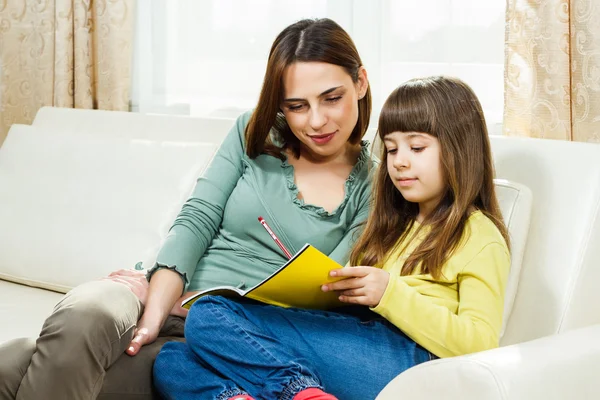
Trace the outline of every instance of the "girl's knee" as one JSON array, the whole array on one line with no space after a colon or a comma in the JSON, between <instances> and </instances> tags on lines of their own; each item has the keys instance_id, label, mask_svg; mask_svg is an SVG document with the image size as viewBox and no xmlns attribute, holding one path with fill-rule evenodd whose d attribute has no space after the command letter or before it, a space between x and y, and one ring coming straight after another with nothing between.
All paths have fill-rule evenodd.
<instances>
[{"instance_id":1,"label":"girl's knee","mask_svg":"<svg viewBox=\"0 0 600 400\"><path fill-rule=\"evenodd\" d=\"M193 348L210 343L216 325L227 325L228 318L223 318L228 315L235 312L235 303L229 299L219 296L203 296L194 303L186 319L185 330L186 341L189 346Z\"/></svg>"},{"instance_id":2,"label":"girl's knee","mask_svg":"<svg viewBox=\"0 0 600 400\"><path fill-rule=\"evenodd\" d=\"M167 342L158 354L154 362L152 371L154 384L157 389L161 392L168 390L168 387L172 374L177 372L181 369L173 367L177 365L186 365L187 359L187 352L188 350L186 344L182 342Z\"/></svg>"}]
</instances>

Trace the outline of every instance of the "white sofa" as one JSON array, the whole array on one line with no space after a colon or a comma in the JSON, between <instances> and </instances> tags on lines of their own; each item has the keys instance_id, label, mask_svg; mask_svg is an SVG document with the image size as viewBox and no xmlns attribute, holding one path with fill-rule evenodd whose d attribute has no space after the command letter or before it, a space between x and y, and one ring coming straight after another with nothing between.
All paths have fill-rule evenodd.
<instances>
[{"instance_id":1,"label":"white sofa","mask_svg":"<svg viewBox=\"0 0 600 400\"><path fill-rule=\"evenodd\" d=\"M125 113L45 108L39 111L32 126L14 125L0 152L0 320L7 321L0 329L0 342L16 337L37 335L43 321L63 292L80 283L103 276L115 269L132 267L140 261L148 266L176 213L231 125L232 120L155 116ZM585 372L600 366L596 344L590 338L600 338L600 327L554 336L576 328L599 324L600 313L594 313L593 306L598 299L593 290L594 277L598 278L599 243L600 162L600 146L533 140L492 137L498 177L510 180L497 182L501 205L513 239L513 268L507 293L506 332L502 340L503 348L470 356L429 362L406 372L390 383L378 398L447 399L518 399L587 398L576 395L597 389L593 380L581 385ZM524 248L529 223L530 191L512 182L522 182L533 190L533 211L528 243ZM535 391L547 380L544 386L552 395L568 389L574 396L554 397ZM555 352L566 345L572 353ZM550 367L544 367L537 361L546 361ZM560 376L545 376L547 370ZM572 371L573 379L561 369ZM576 335L574 344L568 335Z\"/></svg>"}]
</instances>

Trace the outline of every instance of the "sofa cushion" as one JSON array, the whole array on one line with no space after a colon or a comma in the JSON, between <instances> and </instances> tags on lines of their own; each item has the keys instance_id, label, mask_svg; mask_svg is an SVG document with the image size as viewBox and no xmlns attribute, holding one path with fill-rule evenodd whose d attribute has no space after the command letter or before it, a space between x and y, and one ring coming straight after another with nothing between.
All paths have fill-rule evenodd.
<instances>
[{"instance_id":1,"label":"sofa cushion","mask_svg":"<svg viewBox=\"0 0 600 400\"><path fill-rule=\"evenodd\" d=\"M136 139L107 135L85 135L53 132L31 126L13 125L0 152L0 279L12 281L63 292L81 283L103 276L116 269L133 267L140 260L147 266L151 264L161 241L180 208L192 190L195 181L210 161L217 148L215 143L186 140L153 139ZM215 132L214 137L222 136L223 132Z\"/></svg>"},{"instance_id":2,"label":"sofa cushion","mask_svg":"<svg viewBox=\"0 0 600 400\"><path fill-rule=\"evenodd\" d=\"M46 290L35 288L0 280L0 321L2 321L0 332L0 343L19 337L37 337L45 320L51 313L56 303L62 298L63 294Z\"/></svg>"}]
</instances>

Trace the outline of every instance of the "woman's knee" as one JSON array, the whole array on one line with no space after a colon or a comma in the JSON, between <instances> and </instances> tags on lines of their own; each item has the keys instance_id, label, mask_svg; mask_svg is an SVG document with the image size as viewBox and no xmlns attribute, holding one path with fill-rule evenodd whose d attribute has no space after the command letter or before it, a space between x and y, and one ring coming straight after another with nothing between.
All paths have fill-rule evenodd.
<instances>
[{"instance_id":1,"label":"woman's knee","mask_svg":"<svg viewBox=\"0 0 600 400\"><path fill-rule=\"evenodd\" d=\"M108 357L117 357L131 339L141 311L141 305L134 294L126 286L107 281L95 281L78 286L68 293L55 308L51 316L46 319L40 335L39 346L52 355L52 362L57 365L71 366L78 365L77 359L81 356L80 352L94 354L99 360ZM66 352L60 350L69 347L74 351Z\"/></svg>"},{"instance_id":2,"label":"woman's knee","mask_svg":"<svg viewBox=\"0 0 600 400\"><path fill-rule=\"evenodd\" d=\"M29 338L16 339L0 344L0 379L0 400L10 399L14 399L21 382L29 366L32 357L36 348L36 344L35 339Z\"/></svg>"},{"instance_id":3,"label":"woman's knee","mask_svg":"<svg viewBox=\"0 0 600 400\"><path fill-rule=\"evenodd\" d=\"M81 334L90 331L96 331L104 329L115 330L121 334L129 329L131 325L136 323L141 313L141 304L135 295L124 285L109 281L93 281L76 287L69 292L56 306L53 313L47 320L45 326L50 325L62 330L72 328Z\"/></svg>"}]
</instances>

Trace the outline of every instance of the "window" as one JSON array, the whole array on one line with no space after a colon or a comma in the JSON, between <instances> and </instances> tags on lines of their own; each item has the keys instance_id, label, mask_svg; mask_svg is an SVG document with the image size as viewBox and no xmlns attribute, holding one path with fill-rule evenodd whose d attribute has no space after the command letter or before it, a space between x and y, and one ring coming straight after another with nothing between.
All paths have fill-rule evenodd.
<instances>
[{"instance_id":1,"label":"window","mask_svg":"<svg viewBox=\"0 0 600 400\"><path fill-rule=\"evenodd\" d=\"M469 83L480 98L492 131L499 130L503 107L504 27L505 1L499 0L485 2L474 0L421 0L417 2L386 0L305 0L301 2L285 0L257 0L250 2L242 0L148 0L138 3L134 64L133 109L143 112L187 114L195 116L218 116L233 117L255 105L261 87L267 57L272 41L285 26L302 18L330 17L346 29L355 41L369 75L374 99L374 113L371 126L375 125L378 112L387 96L399 83L414 77L438 74L454 75Z\"/></svg>"}]
</instances>

